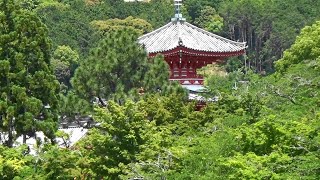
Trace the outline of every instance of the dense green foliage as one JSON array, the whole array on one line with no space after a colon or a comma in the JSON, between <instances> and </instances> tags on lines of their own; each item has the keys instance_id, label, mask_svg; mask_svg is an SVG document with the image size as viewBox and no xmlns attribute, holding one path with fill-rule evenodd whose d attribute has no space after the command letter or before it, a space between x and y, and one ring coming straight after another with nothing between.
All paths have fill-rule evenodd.
<instances>
[{"instance_id":1,"label":"dense green foliage","mask_svg":"<svg viewBox=\"0 0 320 180\"><path fill-rule=\"evenodd\" d=\"M76 69L79 63L79 57L78 53L74 51L68 46L58 46L56 50L54 51L52 56L51 63L52 67L57 78L60 83L61 87L61 92L62 90L65 94L67 90L71 88L71 84L70 83L71 77L73 77L75 69Z\"/></svg>"},{"instance_id":2,"label":"dense green foliage","mask_svg":"<svg viewBox=\"0 0 320 180\"><path fill-rule=\"evenodd\" d=\"M136 19L131 16L130 16L125 19L121 20L122 19L113 19L102 21L101 20L93 21L91 23L93 26L104 34L108 32L126 29L130 29L130 30L134 31L140 35L140 36L151 31L152 29L152 25L146 21L145 20L136 18Z\"/></svg>"},{"instance_id":3,"label":"dense green foliage","mask_svg":"<svg viewBox=\"0 0 320 180\"><path fill-rule=\"evenodd\" d=\"M319 10L320 5L318 1L311 2L304 0L299 0L295 1L291 0L276 1L262 0L184 0L184 5L182 9L183 16L187 18L187 21L208 30L219 34L236 41L242 41L247 42L248 46L246 65L256 72L265 72L270 73L274 72L273 62L281 58L285 49L289 48L292 44L302 28L315 22L319 17ZM25 8L36 12L49 29L49 34L53 41L54 48L63 45L68 45L82 56L86 57L89 53L89 49L96 46L97 39L100 38L97 28L104 31L121 28L123 25L132 27L140 32L147 32L162 26L169 22L171 17L173 17L173 0L152 0L148 3L142 2L125 2L122 0L76 0L72 1L66 0L40 0L34 1L20 0Z\"/></svg>"},{"instance_id":4,"label":"dense green foliage","mask_svg":"<svg viewBox=\"0 0 320 180\"><path fill-rule=\"evenodd\" d=\"M320 22L314 22L318 17L318 1L290 0L275 1L257 0L185 0L184 12L189 21L210 31L219 33L234 39L247 41L249 46L246 66L252 69L244 69L240 61L233 59L225 67L213 66L203 70L208 91L203 95L219 101L209 101L201 111L195 111L195 102L186 100L184 91L178 84L170 84L168 68L162 57L148 58L146 52L136 42L137 34L148 32L167 23L173 13L172 0L153 0L149 3L134 2L126 3L122 0L0 0L0 143L0 179L175 179L320 179L320 35ZM63 132L57 131L58 109L61 120L75 121L76 116L91 115L98 125L90 130L85 137L72 147L60 148L54 142L35 145L36 155L30 155L30 149L25 145L11 148L16 137L22 135L33 137L35 131L43 131L47 137L62 136L68 138ZM271 73L263 76L254 72L265 70ZM52 38L53 51L48 37ZM40 19L46 24L47 28L41 23ZM304 25L313 23L300 30Z\"/></svg>"},{"instance_id":5,"label":"dense green foliage","mask_svg":"<svg viewBox=\"0 0 320 180\"><path fill-rule=\"evenodd\" d=\"M0 113L0 129L8 134L7 145L11 147L16 136L31 134L38 130L44 131L48 137L53 138L57 127L58 116L57 112L58 98L58 83L49 66L50 62L50 42L47 36L47 30L45 26L34 13L29 12L22 9L11 0L0 1L0 56Z\"/></svg>"}]
</instances>

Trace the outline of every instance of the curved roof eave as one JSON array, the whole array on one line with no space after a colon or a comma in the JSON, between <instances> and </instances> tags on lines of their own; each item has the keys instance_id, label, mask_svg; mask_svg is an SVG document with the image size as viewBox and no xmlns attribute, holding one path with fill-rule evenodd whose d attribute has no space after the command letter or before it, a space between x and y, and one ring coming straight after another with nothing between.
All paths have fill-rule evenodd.
<instances>
[{"instance_id":1,"label":"curved roof eave","mask_svg":"<svg viewBox=\"0 0 320 180\"><path fill-rule=\"evenodd\" d=\"M187 22L181 21L175 21L167 24L157 29L138 38L138 42L144 45L148 53L159 53L172 50L182 45L189 49L199 51L217 53L234 53L244 51L247 47L245 42L238 42L230 40L207 31L197 27Z\"/></svg>"}]
</instances>

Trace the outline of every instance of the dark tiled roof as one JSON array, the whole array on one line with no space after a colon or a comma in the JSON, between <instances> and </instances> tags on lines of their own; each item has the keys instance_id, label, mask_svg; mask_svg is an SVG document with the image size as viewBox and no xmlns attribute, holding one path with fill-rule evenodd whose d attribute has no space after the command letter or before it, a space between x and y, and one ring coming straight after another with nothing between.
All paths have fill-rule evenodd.
<instances>
[{"instance_id":1,"label":"dark tiled roof","mask_svg":"<svg viewBox=\"0 0 320 180\"><path fill-rule=\"evenodd\" d=\"M158 29L142 36L138 40L138 42L143 45L148 53L155 53L169 51L174 49L180 45L189 49L200 51L221 53L236 52L242 51L246 48L246 44L242 42L235 42L209 32L204 30L184 21L177 20L179 21L173 21Z\"/></svg>"}]
</instances>

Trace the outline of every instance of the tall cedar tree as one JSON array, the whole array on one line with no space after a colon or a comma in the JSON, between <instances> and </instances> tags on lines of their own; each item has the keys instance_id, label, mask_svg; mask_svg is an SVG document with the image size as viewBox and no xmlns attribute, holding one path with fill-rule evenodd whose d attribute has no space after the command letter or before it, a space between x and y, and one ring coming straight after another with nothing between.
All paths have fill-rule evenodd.
<instances>
[{"instance_id":1,"label":"tall cedar tree","mask_svg":"<svg viewBox=\"0 0 320 180\"><path fill-rule=\"evenodd\" d=\"M50 44L47 35L47 30L44 24L40 21L36 15L28 11L22 9L16 4L14 0L0 0L0 97L0 125L1 131L8 133L8 138L6 142L7 146L12 146L15 138L24 134L24 143L26 139L26 135L31 135L36 131L43 131L52 140L54 136L54 133L57 128L58 114L57 116L58 101L57 96L59 89L59 84L49 67L50 59Z\"/></svg>"}]
</instances>

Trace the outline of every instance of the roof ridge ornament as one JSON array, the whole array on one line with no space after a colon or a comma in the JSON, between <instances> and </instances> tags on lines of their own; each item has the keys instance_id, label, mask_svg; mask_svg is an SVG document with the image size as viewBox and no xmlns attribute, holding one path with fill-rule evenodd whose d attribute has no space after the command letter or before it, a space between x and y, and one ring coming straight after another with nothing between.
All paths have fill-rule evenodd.
<instances>
[{"instance_id":1,"label":"roof ridge ornament","mask_svg":"<svg viewBox=\"0 0 320 180\"><path fill-rule=\"evenodd\" d=\"M174 18L171 19L172 22L177 21L186 21L186 19L182 17L181 9L182 5L182 1L184 0L174 0L175 11L175 15Z\"/></svg>"}]
</instances>

